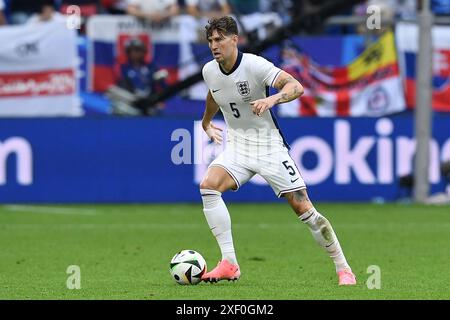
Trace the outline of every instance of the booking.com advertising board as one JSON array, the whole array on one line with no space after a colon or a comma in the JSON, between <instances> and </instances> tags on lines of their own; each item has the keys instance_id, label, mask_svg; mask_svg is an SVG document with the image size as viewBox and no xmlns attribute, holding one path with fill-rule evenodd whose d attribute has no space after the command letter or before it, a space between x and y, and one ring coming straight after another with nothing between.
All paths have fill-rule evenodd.
<instances>
[{"instance_id":1,"label":"booking.com advertising board","mask_svg":"<svg viewBox=\"0 0 450 320\"><path fill-rule=\"evenodd\" d=\"M198 189L199 182L209 162L223 148L209 144L199 122L185 119L104 119L0 119L0 203L44 203L197 202L201 201ZM280 119L279 124L291 148L291 156L296 162L309 188L309 194L313 200L326 201L372 201L376 199L395 200L399 197L398 178L412 171L415 145L413 138L413 117L404 115L390 118L320 118ZM433 192L444 191L445 186L439 171L439 163L450 158L450 116L434 118L433 139L431 146L430 178ZM260 177L251 180L237 192L227 192L224 197L228 200L255 202L278 201L272 190ZM218 125L224 125L222 121L216 120Z\"/></svg>"}]
</instances>

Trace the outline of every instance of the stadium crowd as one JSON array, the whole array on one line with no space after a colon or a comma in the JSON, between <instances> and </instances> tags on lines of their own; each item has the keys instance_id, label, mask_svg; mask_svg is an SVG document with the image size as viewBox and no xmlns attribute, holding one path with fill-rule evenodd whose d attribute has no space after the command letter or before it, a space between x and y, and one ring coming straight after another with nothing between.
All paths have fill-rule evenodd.
<instances>
[{"instance_id":1,"label":"stadium crowd","mask_svg":"<svg viewBox=\"0 0 450 320\"><path fill-rule=\"evenodd\" d=\"M87 31L87 22L95 16L112 15L116 18L131 16L153 25L163 25L175 18L187 24L179 30L197 30L194 37L189 36L180 41L180 52L186 52L181 42L202 42L205 46L204 27L211 17L231 14L237 19L246 36L244 41L250 42L254 39L262 39L268 36L270 32L302 15L315 12L318 8L333 0L314 1L310 0L148 0L0 0L0 25L10 25L33 24L43 22L64 20L78 10L81 17L81 25L78 29L79 38L91 38ZM112 97L121 97L121 103L113 104L117 107L127 107L122 101L133 101L138 97L148 96L167 86L167 72L163 72L150 58L151 53L155 56L161 53L150 51L149 43L135 38L125 43L123 47L125 60L121 62L120 68L116 68L114 77L118 90L112 93ZM398 18L407 19L416 17L419 0L366 0L346 11L336 13L341 16L365 19L369 6L378 6L384 19L391 20ZM320 23L312 30L308 30L308 34L352 34L367 32L367 27L359 28L358 24L332 24ZM188 67L183 70L183 62L187 65L186 61L194 65L196 71L198 66L192 54L187 54L185 59L179 59L180 81L193 73ZM432 5L436 14L450 14L450 0L431 0ZM96 92L104 93L106 89L92 90ZM134 94L130 99L128 93ZM153 111L145 113L153 115Z\"/></svg>"},{"instance_id":2,"label":"stadium crowd","mask_svg":"<svg viewBox=\"0 0 450 320\"><path fill-rule=\"evenodd\" d=\"M300 13L306 13L314 11L317 7L331 0L318 1L306 0L202 0L162 0L158 1L150 0L36 0L32 1L22 0L0 0L0 24L24 24L34 15L33 22L38 14L41 20L47 21L54 18L59 19L58 13L65 14L69 6L76 5L81 9L81 15L85 18L95 14L127 14L158 23L180 14L187 14L199 19L220 15L226 15L232 13L239 15L248 15L259 13L276 12L284 23L288 23L292 18ZM367 0L354 7L352 11L339 13L346 15L366 15L367 7L374 5L378 6L387 17L412 18L416 16L417 8L419 1L415 0ZM432 0L432 4L436 14L450 14L450 2L446 0Z\"/></svg>"},{"instance_id":3,"label":"stadium crowd","mask_svg":"<svg viewBox=\"0 0 450 320\"><path fill-rule=\"evenodd\" d=\"M142 0L36 0L31 2L26 0L0 0L0 24L21 24L26 23L34 14L40 14L43 20L53 19L51 18L59 12L65 14L68 6L77 5L81 10L81 15L86 18L95 14L128 14L155 22L161 22L167 19L180 14L188 14L198 18L229 14L233 11L243 15L260 12L278 12L287 20L293 6L293 1L289 0L280 1L266 0L253 0L249 1L237 0L166 0L162 1Z\"/></svg>"}]
</instances>

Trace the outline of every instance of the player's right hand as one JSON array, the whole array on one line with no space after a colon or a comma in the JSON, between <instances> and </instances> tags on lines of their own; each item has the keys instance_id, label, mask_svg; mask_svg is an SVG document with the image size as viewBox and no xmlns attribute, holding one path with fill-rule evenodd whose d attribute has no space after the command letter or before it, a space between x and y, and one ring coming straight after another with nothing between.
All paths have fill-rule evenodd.
<instances>
[{"instance_id":1,"label":"player's right hand","mask_svg":"<svg viewBox=\"0 0 450 320\"><path fill-rule=\"evenodd\" d=\"M203 128L210 139L210 140L218 144L219 145L221 145L223 139L222 136L222 129L217 127L211 123L207 126Z\"/></svg>"}]
</instances>

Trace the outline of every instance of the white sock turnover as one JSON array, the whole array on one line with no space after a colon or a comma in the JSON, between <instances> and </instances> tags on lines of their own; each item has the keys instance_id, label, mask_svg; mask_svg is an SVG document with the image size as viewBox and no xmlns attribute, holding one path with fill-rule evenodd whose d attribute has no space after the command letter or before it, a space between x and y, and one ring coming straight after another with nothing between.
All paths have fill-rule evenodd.
<instances>
[{"instance_id":1,"label":"white sock turnover","mask_svg":"<svg viewBox=\"0 0 450 320\"><path fill-rule=\"evenodd\" d=\"M350 269L340 245L336 235L329 221L323 216L314 208L312 208L300 216L299 219L306 224L307 224L316 242L327 251L334 263L336 268L336 273L344 269Z\"/></svg>"}]
</instances>

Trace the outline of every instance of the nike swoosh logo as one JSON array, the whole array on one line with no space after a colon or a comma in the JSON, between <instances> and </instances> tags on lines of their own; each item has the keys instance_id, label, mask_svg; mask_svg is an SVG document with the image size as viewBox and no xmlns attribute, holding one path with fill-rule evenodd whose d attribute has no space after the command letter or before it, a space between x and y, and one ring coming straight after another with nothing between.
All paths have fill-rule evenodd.
<instances>
[{"instance_id":1,"label":"nike swoosh logo","mask_svg":"<svg viewBox=\"0 0 450 320\"><path fill-rule=\"evenodd\" d=\"M221 90L222 89L218 89L216 90L212 90L212 93L214 93Z\"/></svg>"},{"instance_id":2,"label":"nike swoosh logo","mask_svg":"<svg viewBox=\"0 0 450 320\"><path fill-rule=\"evenodd\" d=\"M298 177L297 179L293 180L291 180L291 183L293 183L299 179Z\"/></svg>"}]
</instances>

